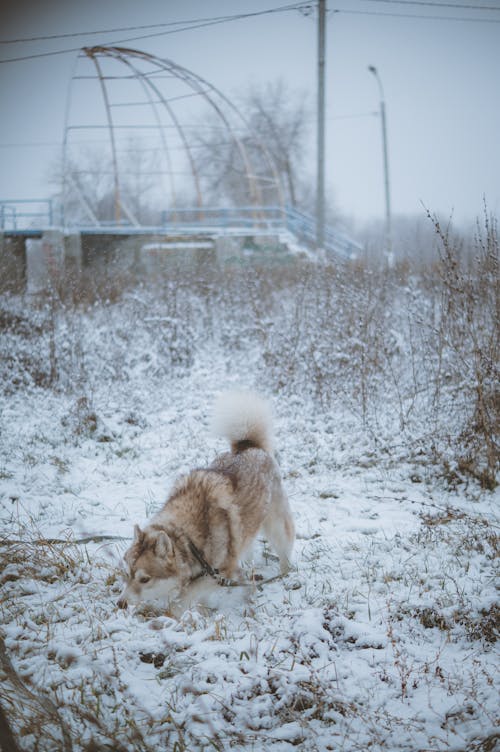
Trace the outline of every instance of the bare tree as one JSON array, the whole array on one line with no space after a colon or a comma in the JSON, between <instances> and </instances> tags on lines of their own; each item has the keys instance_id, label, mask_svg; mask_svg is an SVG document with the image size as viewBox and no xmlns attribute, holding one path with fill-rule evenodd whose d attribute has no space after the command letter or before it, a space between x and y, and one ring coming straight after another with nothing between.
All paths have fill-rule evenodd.
<instances>
[{"instance_id":1,"label":"bare tree","mask_svg":"<svg viewBox=\"0 0 500 752\"><path fill-rule=\"evenodd\" d=\"M300 175L310 135L310 120L305 94L292 91L282 80L260 87L252 87L240 99L240 111L243 115L237 130L225 129L216 114L205 116L195 134L195 147L197 168L204 181L204 190L219 204L221 200L239 204L254 200L263 204L276 202L275 184L278 179L283 187L285 201L295 207L298 202Z\"/></svg>"},{"instance_id":2,"label":"bare tree","mask_svg":"<svg viewBox=\"0 0 500 752\"><path fill-rule=\"evenodd\" d=\"M288 201L292 206L297 206L299 176L307 149L307 142L310 136L310 114L305 94L298 92L292 92L282 79L261 88L253 87L243 101L243 106L251 131L257 134L270 154L286 189Z\"/></svg>"}]
</instances>

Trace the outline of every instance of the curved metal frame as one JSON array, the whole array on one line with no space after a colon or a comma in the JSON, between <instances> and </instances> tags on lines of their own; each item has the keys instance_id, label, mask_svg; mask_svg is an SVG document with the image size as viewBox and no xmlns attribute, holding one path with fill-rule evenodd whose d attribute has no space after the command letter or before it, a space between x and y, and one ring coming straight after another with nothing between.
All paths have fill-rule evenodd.
<instances>
[{"instance_id":1,"label":"curved metal frame","mask_svg":"<svg viewBox=\"0 0 500 752\"><path fill-rule=\"evenodd\" d=\"M80 55L92 61L95 71L95 77L98 81L106 115L106 127L108 131L113 175L114 220L119 225L123 213L132 224L139 223L124 203L120 172L120 164L116 143L110 87L103 70L102 58L110 58L125 66L131 73L131 77L139 83L146 98L145 102L135 103L149 105L159 133L167 170L174 215L177 207L177 190L166 130L168 126L161 121L160 110L161 106L180 139L178 148L182 148L187 158L195 191L197 207L202 211L203 205L201 182L203 175L198 170L186 129L168 98L153 79L156 73L165 73L183 83L194 96L203 98L215 114L240 156L244 170L243 176L247 185L252 207L261 206L263 202L260 181L269 186L269 176L260 178L255 170L247 147L238 134L234 121L249 131L249 124L233 102L214 86L200 76L168 59L161 58L138 50L122 47L95 46L83 48ZM267 149L255 135L252 144L257 147L268 166L276 193L275 203L284 208L284 193L276 166ZM71 85L68 94L63 150L63 186L67 185L68 146L69 120ZM68 179L76 185L82 205L89 216L94 212L71 174ZM151 66L152 72L143 72L139 66L140 61ZM89 129L103 126L80 126ZM73 73L72 82L78 77Z\"/></svg>"}]
</instances>

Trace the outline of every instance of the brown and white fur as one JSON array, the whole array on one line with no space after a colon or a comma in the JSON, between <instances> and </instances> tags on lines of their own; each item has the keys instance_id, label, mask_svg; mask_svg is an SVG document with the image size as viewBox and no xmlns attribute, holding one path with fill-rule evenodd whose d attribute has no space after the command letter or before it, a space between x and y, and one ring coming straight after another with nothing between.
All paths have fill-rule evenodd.
<instances>
[{"instance_id":1,"label":"brown and white fur","mask_svg":"<svg viewBox=\"0 0 500 752\"><path fill-rule=\"evenodd\" d=\"M134 540L124 557L128 567L127 580L117 605L123 608L142 601L159 600L165 603L177 604L177 611L195 602L205 591L213 588L215 577L208 573L206 565L224 578L231 579L239 574L239 562L261 530L278 555L282 572L288 571L295 535L294 524L289 504L282 486L279 469L273 454L272 424L268 405L262 398L252 392L230 392L222 395L215 407L214 430L230 441L230 452L219 455L208 468L194 470L176 482L169 497L163 507L142 530L136 525L134 529Z\"/></svg>"}]
</instances>

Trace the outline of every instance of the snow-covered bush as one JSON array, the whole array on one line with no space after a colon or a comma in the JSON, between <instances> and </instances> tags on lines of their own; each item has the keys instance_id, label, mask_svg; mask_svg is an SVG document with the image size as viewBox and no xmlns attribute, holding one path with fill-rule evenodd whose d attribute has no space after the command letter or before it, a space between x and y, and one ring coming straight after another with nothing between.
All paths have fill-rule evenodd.
<instances>
[{"instance_id":1,"label":"snow-covered bush","mask_svg":"<svg viewBox=\"0 0 500 752\"><path fill-rule=\"evenodd\" d=\"M134 282L128 276L120 290L114 275L110 295L89 286L88 275L71 289L36 300L5 296L1 303L1 372L4 389L54 388L89 400L98 386L109 381L134 387L160 384L189 373L195 361L209 364L216 356L225 359L227 371L237 376L242 367L255 386L308 399L317 411L342 412L360 430L366 433L375 451L408 456L421 463L433 463L454 483L471 473L487 488L495 487L499 444L497 432L500 420L498 243L495 222L487 220L484 236L479 235L474 248L461 248L435 223L442 250L434 266L403 265L390 270L367 263L318 263L290 258L279 264L247 262L233 265L167 265L163 273Z\"/></svg>"}]
</instances>

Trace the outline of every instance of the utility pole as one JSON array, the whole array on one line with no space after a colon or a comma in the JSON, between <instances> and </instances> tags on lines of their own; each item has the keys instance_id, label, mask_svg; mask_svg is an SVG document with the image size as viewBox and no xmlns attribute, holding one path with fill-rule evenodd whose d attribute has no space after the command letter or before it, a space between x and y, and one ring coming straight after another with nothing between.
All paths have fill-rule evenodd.
<instances>
[{"instance_id":1,"label":"utility pole","mask_svg":"<svg viewBox=\"0 0 500 752\"><path fill-rule=\"evenodd\" d=\"M316 248L321 249L324 245L325 215L325 182L324 178L325 166L325 34L326 0L318 0L318 89L317 112L317 183L316 206Z\"/></svg>"},{"instance_id":2,"label":"utility pole","mask_svg":"<svg viewBox=\"0 0 500 752\"><path fill-rule=\"evenodd\" d=\"M375 76L379 88L380 102L380 111L382 135L384 178L385 205L386 221L385 239L386 243L386 259L389 266L393 265L392 231L391 208L390 196L389 173L387 135L385 101L384 92L381 79L375 66L370 65L367 69Z\"/></svg>"},{"instance_id":3,"label":"utility pole","mask_svg":"<svg viewBox=\"0 0 500 752\"><path fill-rule=\"evenodd\" d=\"M387 139L386 117L385 110L385 101L383 98L380 105L381 111L382 134L383 148L384 174L385 200L386 206L386 234L387 262L391 267L393 263L392 234L392 229L389 180L388 154Z\"/></svg>"}]
</instances>

